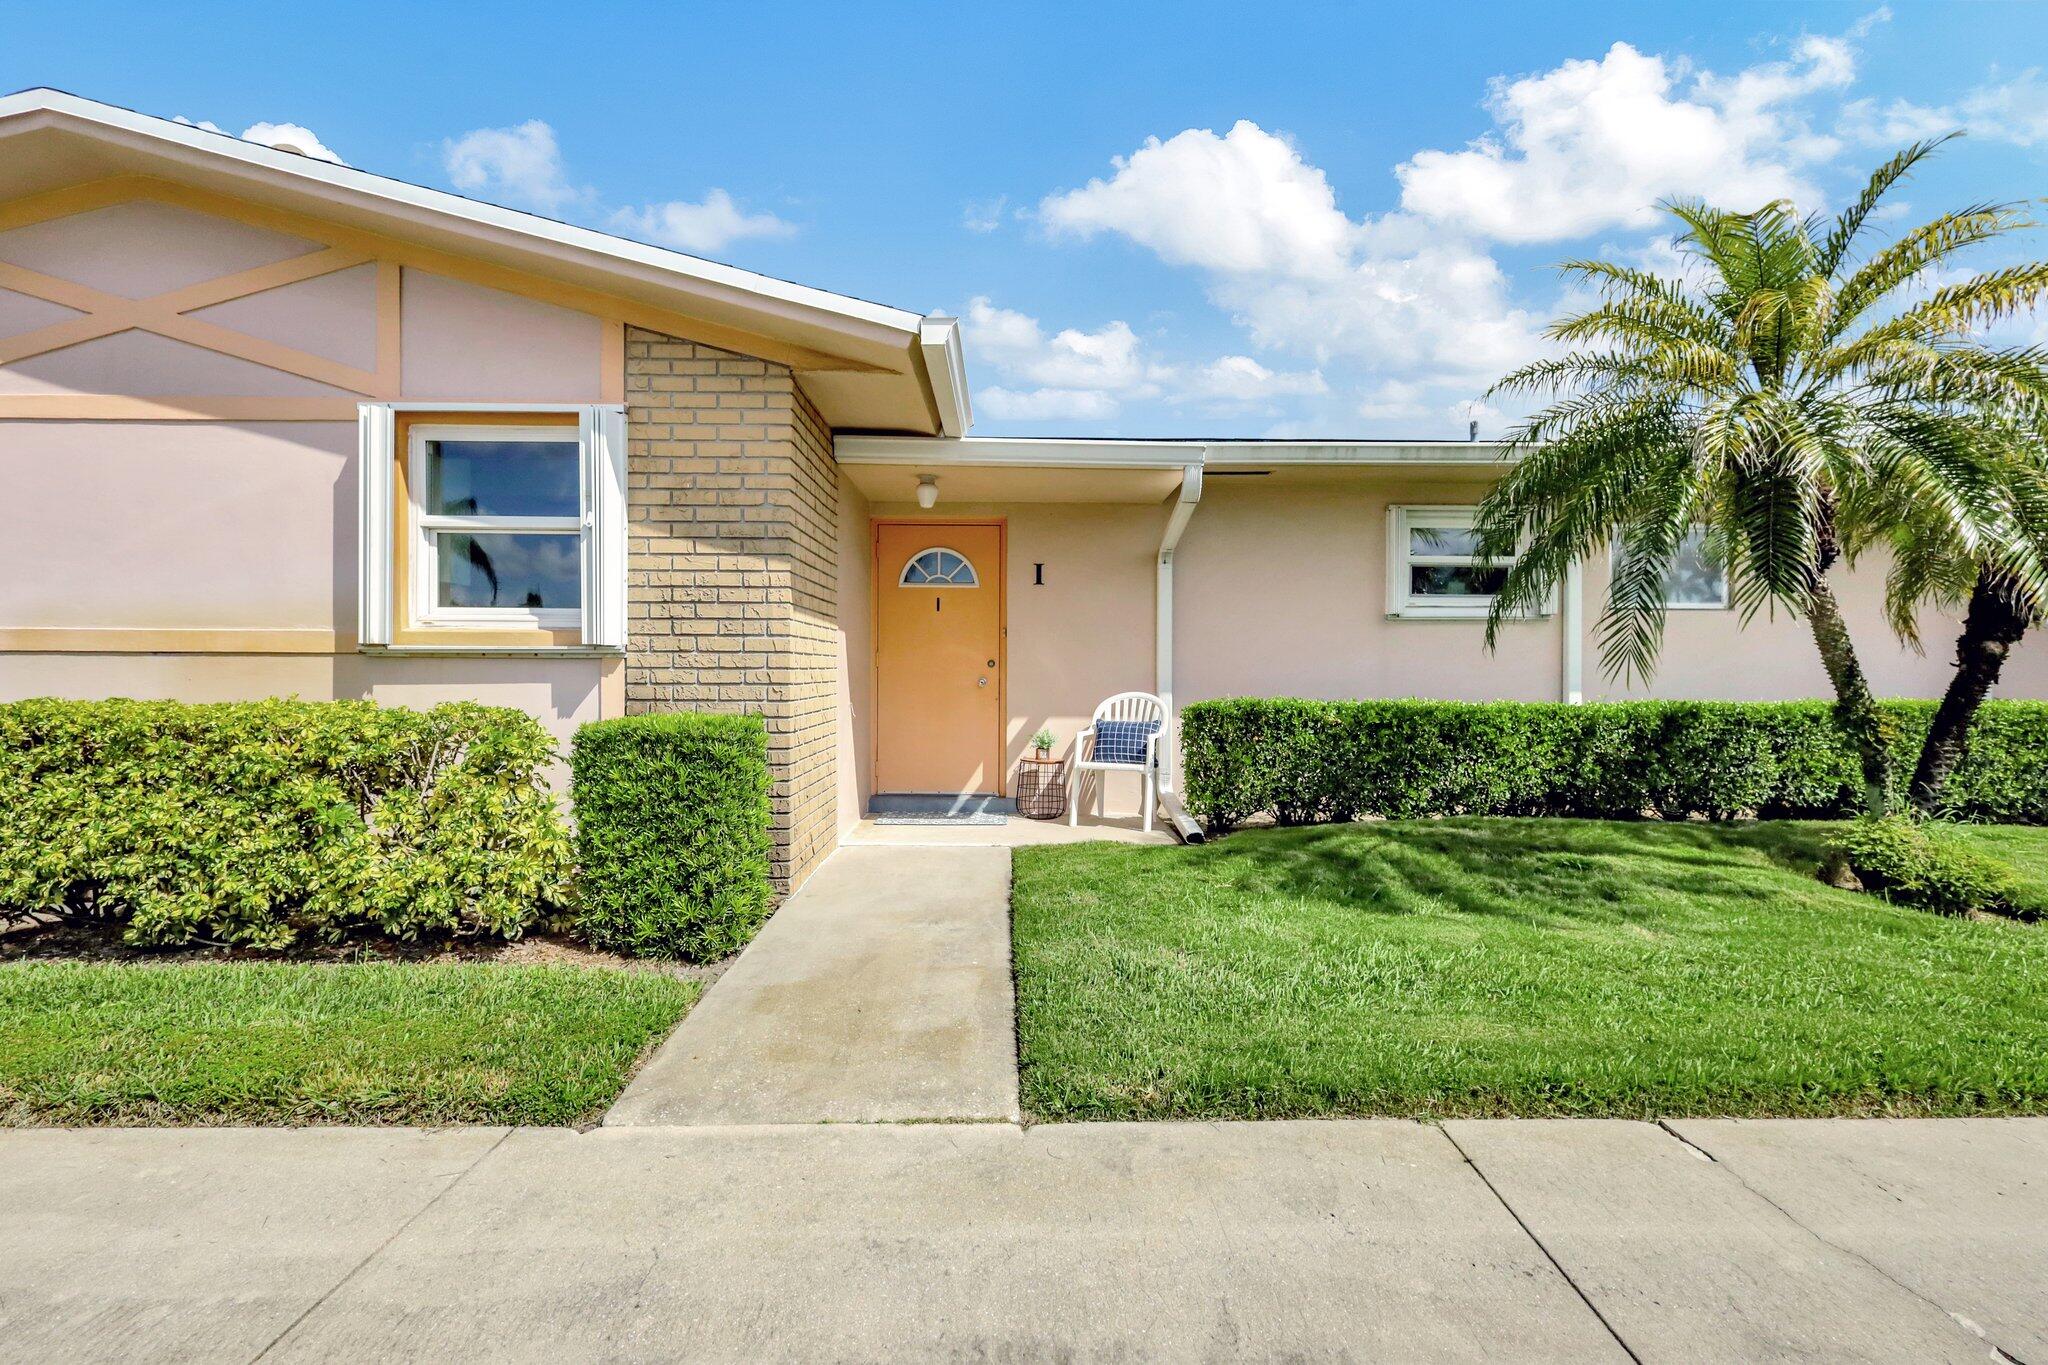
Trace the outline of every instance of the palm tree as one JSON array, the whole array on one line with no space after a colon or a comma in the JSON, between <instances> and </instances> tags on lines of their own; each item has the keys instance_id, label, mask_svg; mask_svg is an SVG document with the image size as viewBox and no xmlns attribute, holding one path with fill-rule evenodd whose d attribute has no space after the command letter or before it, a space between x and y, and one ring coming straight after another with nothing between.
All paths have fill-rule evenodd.
<instances>
[{"instance_id":1,"label":"palm tree","mask_svg":"<svg viewBox=\"0 0 2048 1365\"><path fill-rule=\"evenodd\" d=\"M1844 510L1851 559L1874 545L1891 551L1885 602L1890 625L1900 639L1919 647L1919 609L1928 602L1947 609L1963 608L1963 624L1955 649L1955 668L1926 736L1907 791L1910 805L1921 814L1937 814L1945 782L1966 755L1970 730L1978 710L1995 685L2009 652L2048 608L2037 588L2048 568L2048 464L2039 432L2014 423L2007 431L2007 467L2000 473L2010 525L1996 539L1971 543L1955 520L1885 486L1870 488Z\"/></svg>"},{"instance_id":2,"label":"palm tree","mask_svg":"<svg viewBox=\"0 0 2048 1365\"><path fill-rule=\"evenodd\" d=\"M2048 358L2037 348L1993 348L1976 336L1982 326L2032 307L2048 290L2048 262L1994 271L1926 290L1926 282L1958 252L2030 225L2017 204L1981 204L1936 218L1857 260L1856 249L1882 198L1943 140L1910 146L1876 171L1857 200L1833 220L1801 216L1784 200L1741 214L1686 201L1667 204L1687 268L1676 277L1598 259L1565 263L1565 275L1600 292L1598 304L1548 329L1565 351L1510 373L1491 392L1543 397L1547 404L1510 433L1503 456L1516 462L1484 500L1477 519L1482 549L1509 562L1488 623L1489 648L1502 620L1540 608L1575 563L1617 543L1620 550L1600 624L1602 655L1609 672L1647 677L1662 645L1665 571L1698 527L1709 557L1726 567L1733 601L1745 623L1766 607L1807 621L1836 697L1836 716L1859 757L1867 811L1885 810L1891 766L1883 723L1829 579L1850 535L1876 540L1860 509L1878 510L1877 488L1978 555L2012 536L2012 431L2042 432L2048 407ZM2036 599L2048 585L2037 566L2018 554L2000 560Z\"/></svg>"}]
</instances>

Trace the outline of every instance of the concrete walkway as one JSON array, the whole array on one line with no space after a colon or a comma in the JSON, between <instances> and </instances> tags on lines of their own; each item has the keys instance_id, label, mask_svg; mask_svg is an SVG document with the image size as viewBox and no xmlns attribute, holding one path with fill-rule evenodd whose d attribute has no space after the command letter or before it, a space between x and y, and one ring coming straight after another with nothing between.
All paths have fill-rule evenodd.
<instances>
[{"instance_id":1,"label":"concrete walkway","mask_svg":"<svg viewBox=\"0 0 2048 1365\"><path fill-rule=\"evenodd\" d=\"M567 1130L16 1130L0 1136L0 1359L39 1362L101 1359L772 1360L1749 1360L2048 1361L2048 1120L1886 1122L1453 1123L1441 1128L1395 1121L1117 1125L835 1125Z\"/></svg>"},{"instance_id":2,"label":"concrete walkway","mask_svg":"<svg viewBox=\"0 0 2048 1365\"><path fill-rule=\"evenodd\" d=\"M1019 1119L1008 917L1009 850L984 847L846 847L833 854L784 905L643 1068L605 1119L608 1126Z\"/></svg>"}]
</instances>

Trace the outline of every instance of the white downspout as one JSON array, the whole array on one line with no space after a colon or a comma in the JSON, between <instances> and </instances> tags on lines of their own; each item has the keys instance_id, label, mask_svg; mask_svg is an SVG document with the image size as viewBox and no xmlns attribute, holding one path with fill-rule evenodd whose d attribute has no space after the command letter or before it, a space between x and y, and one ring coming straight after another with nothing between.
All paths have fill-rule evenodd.
<instances>
[{"instance_id":1,"label":"white downspout","mask_svg":"<svg viewBox=\"0 0 2048 1365\"><path fill-rule=\"evenodd\" d=\"M1575 558L1566 570L1561 588L1562 599L1559 614L1561 633L1561 700L1569 705L1583 704L1583 631L1581 623L1583 589L1581 564Z\"/></svg>"},{"instance_id":2,"label":"white downspout","mask_svg":"<svg viewBox=\"0 0 2048 1365\"><path fill-rule=\"evenodd\" d=\"M1166 719L1162 739L1167 758L1162 762L1161 789L1169 793L1174 789L1172 764L1177 740L1177 715L1173 693L1173 595L1175 551L1202 495L1203 464L1185 464L1177 500L1164 531L1157 558L1155 643L1155 691L1165 704Z\"/></svg>"}]
</instances>

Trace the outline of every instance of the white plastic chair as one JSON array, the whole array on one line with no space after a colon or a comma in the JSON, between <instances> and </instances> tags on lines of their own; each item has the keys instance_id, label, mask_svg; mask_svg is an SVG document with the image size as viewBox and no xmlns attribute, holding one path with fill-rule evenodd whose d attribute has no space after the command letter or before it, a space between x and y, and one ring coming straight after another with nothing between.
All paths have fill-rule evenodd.
<instances>
[{"instance_id":1,"label":"white plastic chair","mask_svg":"<svg viewBox=\"0 0 2048 1365\"><path fill-rule=\"evenodd\" d=\"M1079 806L1085 774L1092 771L1104 775L1097 781L1097 819L1102 818L1107 774L1114 772L1141 773L1144 787L1143 826L1146 833L1152 832L1159 791L1166 786L1165 745L1167 706L1159 696L1140 692L1124 692L1111 697L1097 707L1089 726L1076 734L1071 776L1074 790L1069 805L1070 827L1078 827ZM1097 730L1103 721L1151 722L1153 728L1145 740L1143 760L1099 759L1095 756Z\"/></svg>"}]
</instances>

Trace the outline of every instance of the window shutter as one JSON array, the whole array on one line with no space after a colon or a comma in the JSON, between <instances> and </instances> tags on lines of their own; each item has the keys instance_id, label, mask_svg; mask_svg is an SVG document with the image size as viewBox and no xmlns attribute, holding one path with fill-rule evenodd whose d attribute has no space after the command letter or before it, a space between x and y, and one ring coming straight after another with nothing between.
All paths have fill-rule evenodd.
<instances>
[{"instance_id":1,"label":"window shutter","mask_svg":"<svg viewBox=\"0 0 2048 1365\"><path fill-rule=\"evenodd\" d=\"M388 404L365 403L359 405L359 577L357 636L359 645L388 645L391 640L394 595L393 570L395 423L394 409Z\"/></svg>"},{"instance_id":2,"label":"window shutter","mask_svg":"<svg viewBox=\"0 0 2048 1365\"><path fill-rule=\"evenodd\" d=\"M622 406L604 405L584 409L582 437L585 451L582 620L584 645L623 650L626 644L627 547L625 411Z\"/></svg>"}]
</instances>

